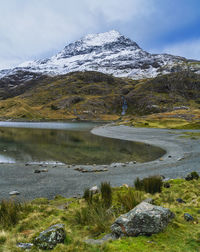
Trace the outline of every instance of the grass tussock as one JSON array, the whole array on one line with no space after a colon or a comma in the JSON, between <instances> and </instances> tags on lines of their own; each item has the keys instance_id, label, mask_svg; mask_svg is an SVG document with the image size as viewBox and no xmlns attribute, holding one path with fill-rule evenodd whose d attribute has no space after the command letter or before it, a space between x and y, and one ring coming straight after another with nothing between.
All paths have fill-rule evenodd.
<instances>
[{"instance_id":1,"label":"grass tussock","mask_svg":"<svg viewBox=\"0 0 200 252\"><path fill-rule=\"evenodd\" d=\"M147 193L155 194L156 193L161 193L162 189L163 181L162 183L162 178L159 176L153 176L151 177L145 178L141 180L138 178L136 179L134 183L136 190L145 191Z\"/></svg>"},{"instance_id":2,"label":"grass tussock","mask_svg":"<svg viewBox=\"0 0 200 252\"><path fill-rule=\"evenodd\" d=\"M109 231L109 226L108 224L112 225L111 224L114 219L115 215L110 211L108 209L103 203L103 202L98 199L95 201L93 201L93 204L88 205L79 209L75 212L74 218L75 224L77 224L83 226L88 226L89 231L92 236L97 236L108 231Z\"/></svg>"},{"instance_id":3,"label":"grass tussock","mask_svg":"<svg viewBox=\"0 0 200 252\"><path fill-rule=\"evenodd\" d=\"M113 220L115 215L114 212L109 209L111 207L112 201L112 190L111 186L109 182L102 182L100 186L100 194L95 195L94 193L87 188L84 192L83 198L84 198L87 204L83 207L82 208L75 211L74 220L76 224L84 226L89 226L89 229L92 235L98 235L107 231L108 229L108 223L112 224L111 223Z\"/></svg>"},{"instance_id":4,"label":"grass tussock","mask_svg":"<svg viewBox=\"0 0 200 252\"><path fill-rule=\"evenodd\" d=\"M83 197L88 204L92 204L93 196L93 192L88 188L86 188L84 192L84 193Z\"/></svg>"},{"instance_id":5,"label":"grass tussock","mask_svg":"<svg viewBox=\"0 0 200 252\"><path fill-rule=\"evenodd\" d=\"M1 227L6 229L16 225L18 222L20 218L21 213L23 209L23 208L22 204L13 200L7 200L9 201L3 200L2 200L0 204L0 225Z\"/></svg>"},{"instance_id":6,"label":"grass tussock","mask_svg":"<svg viewBox=\"0 0 200 252\"><path fill-rule=\"evenodd\" d=\"M111 206L112 202L112 190L111 186L109 182L102 182L100 186L100 190L103 203L107 209L108 208Z\"/></svg>"},{"instance_id":7,"label":"grass tussock","mask_svg":"<svg viewBox=\"0 0 200 252\"><path fill-rule=\"evenodd\" d=\"M135 191L131 188L130 187L126 193L118 193L117 195L118 201L122 208L123 213L125 211L127 211L128 212L141 202L144 198L144 194L142 192L136 191Z\"/></svg>"}]
</instances>

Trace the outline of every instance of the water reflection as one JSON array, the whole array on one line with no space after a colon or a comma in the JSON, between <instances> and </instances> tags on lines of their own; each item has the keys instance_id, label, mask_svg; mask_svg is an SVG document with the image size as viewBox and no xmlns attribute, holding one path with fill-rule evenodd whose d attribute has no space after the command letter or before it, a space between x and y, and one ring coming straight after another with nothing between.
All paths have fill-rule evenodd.
<instances>
[{"instance_id":1,"label":"water reflection","mask_svg":"<svg viewBox=\"0 0 200 252\"><path fill-rule=\"evenodd\" d=\"M144 162L156 159L165 153L162 149L139 143L114 139L105 138L93 135L88 130L95 125L91 124L86 125L81 123L73 125L67 123L57 130L54 123L54 129L45 128L34 128L30 127L26 128L9 128L5 127L0 128L0 162L53 162L58 161L62 163L77 164L108 164L114 162L123 162L135 160L140 162Z\"/></svg>"}]
</instances>

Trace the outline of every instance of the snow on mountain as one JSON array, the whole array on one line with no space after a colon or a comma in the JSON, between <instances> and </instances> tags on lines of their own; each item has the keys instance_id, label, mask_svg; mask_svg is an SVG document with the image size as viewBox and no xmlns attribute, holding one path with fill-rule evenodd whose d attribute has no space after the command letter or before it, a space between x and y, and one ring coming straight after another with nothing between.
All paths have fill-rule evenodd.
<instances>
[{"instance_id":1,"label":"snow on mountain","mask_svg":"<svg viewBox=\"0 0 200 252\"><path fill-rule=\"evenodd\" d=\"M0 71L0 78L13 74L18 71L23 71L51 75L59 75L77 71L97 71L110 74L120 77L127 77L137 79L155 77L160 74L166 74L171 72L183 70L188 68L187 60L181 57L165 54L151 54L143 50L133 41L125 37L116 31L113 30L108 32L97 34L90 34L79 40L66 46L60 53L48 59L26 62L13 69ZM193 71L198 71L200 68L195 68L193 63Z\"/></svg>"}]
</instances>

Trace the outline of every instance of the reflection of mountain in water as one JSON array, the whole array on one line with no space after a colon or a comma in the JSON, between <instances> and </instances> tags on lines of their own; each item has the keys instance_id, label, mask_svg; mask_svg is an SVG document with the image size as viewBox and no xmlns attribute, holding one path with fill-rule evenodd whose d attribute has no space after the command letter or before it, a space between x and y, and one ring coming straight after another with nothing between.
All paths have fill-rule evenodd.
<instances>
[{"instance_id":1,"label":"reflection of mountain in water","mask_svg":"<svg viewBox=\"0 0 200 252\"><path fill-rule=\"evenodd\" d=\"M135 143L121 140L105 138L93 135L86 131L79 131L55 130L11 128L0 128L0 155L6 156L17 162L26 162L49 161L57 161L65 163L84 164L106 164L114 162L124 162L133 160L140 161L140 162L153 160L164 154L164 151L159 148L139 143Z\"/></svg>"}]
</instances>

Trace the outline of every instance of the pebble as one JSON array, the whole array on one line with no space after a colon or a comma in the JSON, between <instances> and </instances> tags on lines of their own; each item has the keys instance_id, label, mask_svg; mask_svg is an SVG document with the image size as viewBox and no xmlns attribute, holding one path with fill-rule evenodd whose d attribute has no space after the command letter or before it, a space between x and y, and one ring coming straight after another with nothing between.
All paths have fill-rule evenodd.
<instances>
[{"instance_id":1,"label":"pebble","mask_svg":"<svg viewBox=\"0 0 200 252\"><path fill-rule=\"evenodd\" d=\"M41 172L48 172L48 169L42 169Z\"/></svg>"},{"instance_id":2,"label":"pebble","mask_svg":"<svg viewBox=\"0 0 200 252\"><path fill-rule=\"evenodd\" d=\"M178 198L175 200L179 203L186 203L183 199L179 198Z\"/></svg>"},{"instance_id":3,"label":"pebble","mask_svg":"<svg viewBox=\"0 0 200 252\"><path fill-rule=\"evenodd\" d=\"M187 221L193 221L194 219L190 214L186 213L184 215L184 219Z\"/></svg>"},{"instance_id":4,"label":"pebble","mask_svg":"<svg viewBox=\"0 0 200 252\"><path fill-rule=\"evenodd\" d=\"M170 188L170 183L166 182L165 184L164 182L164 186L163 184L164 188Z\"/></svg>"},{"instance_id":5,"label":"pebble","mask_svg":"<svg viewBox=\"0 0 200 252\"><path fill-rule=\"evenodd\" d=\"M34 170L34 173L41 173L41 171L39 170Z\"/></svg>"},{"instance_id":6,"label":"pebble","mask_svg":"<svg viewBox=\"0 0 200 252\"><path fill-rule=\"evenodd\" d=\"M19 195L21 193L17 191L12 191L8 194L11 196Z\"/></svg>"},{"instance_id":7,"label":"pebble","mask_svg":"<svg viewBox=\"0 0 200 252\"><path fill-rule=\"evenodd\" d=\"M126 184L123 184L122 187L128 188L130 187Z\"/></svg>"}]
</instances>

